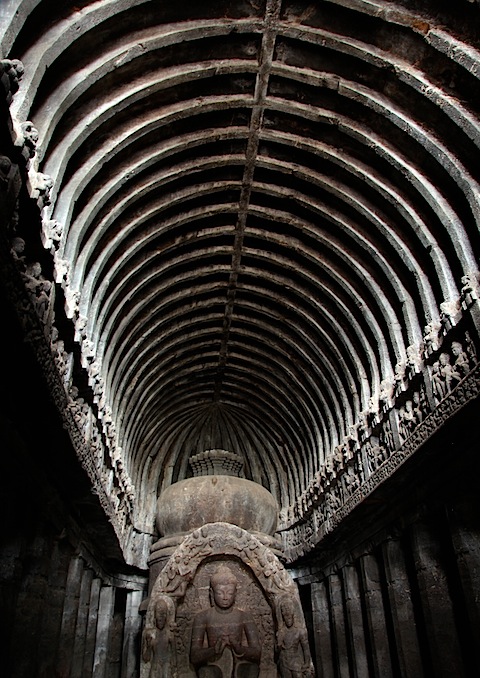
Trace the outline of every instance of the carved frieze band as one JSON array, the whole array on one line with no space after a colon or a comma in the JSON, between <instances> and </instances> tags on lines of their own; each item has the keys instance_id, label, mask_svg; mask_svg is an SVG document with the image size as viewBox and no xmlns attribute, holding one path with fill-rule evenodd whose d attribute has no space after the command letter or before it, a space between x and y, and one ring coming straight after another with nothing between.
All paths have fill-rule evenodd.
<instances>
[{"instance_id":1,"label":"carved frieze band","mask_svg":"<svg viewBox=\"0 0 480 678\"><path fill-rule=\"evenodd\" d=\"M300 520L282 533L285 554L288 562L292 562L309 551L320 542L323 537L335 530L342 521L377 488L395 473L400 466L408 459L446 422L468 403L480 396L480 364L477 363L469 373L464 377L447 393L427 416L419 422L398 448L390 450L380 447L379 465L365 478L368 466L365 460L365 445L357 449L351 460L351 468L355 470L354 480L351 486L343 480L349 473L348 464L333 484L319 498L317 489L317 496L319 500L316 506L313 500L307 508L308 514L307 520ZM310 495L315 496L315 490L312 486Z\"/></svg>"},{"instance_id":2,"label":"carved frieze band","mask_svg":"<svg viewBox=\"0 0 480 678\"><path fill-rule=\"evenodd\" d=\"M48 282L38 272L38 277L31 276L25 272L32 267L23 265L23 254L8 251L8 244L2 236L0 244L0 252L2 283L15 310L23 331L25 340L31 347L41 368L51 396L62 418L63 424L69 435L76 453L92 483L94 493L98 496L101 506L110 520L118 537L125 538L131 518L132 499L128 492L128 487L123 487L118 480L114 481L114 470L105 468L105 446L95 414L90 406L78 395L78 389L72 385L69 377L71 369L68 364L73 357L65 351L63 344L54 325L53 302L52 291L39 301L38 288Z\"/></svg>"}]
</instances>

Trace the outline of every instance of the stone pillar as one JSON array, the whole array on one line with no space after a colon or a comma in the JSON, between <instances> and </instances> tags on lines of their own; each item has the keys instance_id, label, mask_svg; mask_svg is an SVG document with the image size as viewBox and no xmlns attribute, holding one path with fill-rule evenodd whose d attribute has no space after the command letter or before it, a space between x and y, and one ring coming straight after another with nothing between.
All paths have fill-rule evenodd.
<instances>
[{"instance_id":1,"label":"stone pillar","mask_svg":"<svg viewBox=\"0 0 480 678\"><path fill-rule=\"evenodd\" d=\"M338 678L349 678L350 674L349 664L347 639L345 625L345 618L343 602L342 585L340 577L336 574L332 574L328 579L330 597L333 628L333 635L336 647L335 654Z\"/></svg>"},{"instance_id":2,"label":"stone pillar","mask_svg":"<svg viewBox=\"0 0 480 678\"><path fill-rule=\"evenodd\" d=\"M357 678L369 678L369 674L366 645L361 603L361 597L357 570L354 565L346 565L342 571L345 594L346 617L347 617L353 668L353 675Z\"/></svg>"},{"instance_id":3,"label":"stone pillar","mask_svg":"<svg viewBox=\"0 0 480 678\"><path fill-rule=\"evenodd\" d=\"M70 675L72 663L73 652L75 637L75 632L78 610L80 590L84 566L83 560L79 556L71 558L65 590L65 597L64 601L60 634L60 642L58 656L58 669L61 675Z\"/></svg>"},{"instance_id":4,"label":"stone pillar","mask_svg":"<svg viewBox=\"0 0 480 678\"><path fill-rule=\"evenodd\" d=\"M371 648L373 669L375 678L390 678L392 674L392 669L384 606L383 602L379 568L376 558L370 554L360 557L362 582L364 591L367 625Z\"/></svg>"},{"instance_id":5,"label":"stone pillar","mask_svg":"<svg viewBox=\"0 0 480 678\"><path fill-rule=\"evenodd\" d=\"M143 596L143 591L130 591L127 595L122 655L122 659L121 678L132 678L136 673L139 658L138 653L140 645L139 639L141 634L142 620L139 609Z\"/></svg>"},{"instance_id":6,"label":"stone pillar","mask_svg":"<svg viewBox=\"0 0 480 678\"><path fill-rule=\"evenodd\" d=\"M72 662L70 678L81 678L82 674L86 640L89 612L90 596L93 577L93 572L89 569L84 570L80 590L74 644Z\"/></svg>"},{"instance_id":7,"label":"stone pillar","mask_svg":"<svg viewBox=\"0 0 480 678\"><path fill-rule=\"evenodd\" d=\"M24 546L24 539L22 535L18 534L16 535L3 533L2 538L3 543L0 558L0 608L2 612L0 615L0 637L2 640L2 647L10 649L13 637L15 610L17 601L18 571ZM13 667L9 661L11 653L4 653L3 669L7 675L12 675L13 671ZM7 455L6 450L3 455Z\"/></svg>"},{"instance_id":8,"label":"stone pillar","mask_svg":"<svg viewBox=\"0 0 480 678\"><path fill-rule=\"evenodd\" d=\"M16 606L14 628L12 636L12 655L13 659L12 677L35 675L39 660L38 650L43 608L46 600L48 567L50 562L50 552L49 545L43 536L37 535L28 548L23 560L24 569Z\"/></svg>"},{"instance_id":9,"label":"stone pillar","mask_svg":"<svg viewBox=\"0 0 480 678\"><path fill-rule=\"evenodd\" d=\"M474 664L478 675L480 675L480 649L476 640L480 635L480 527L478 519L471 508L477 504L470 499L463 504L458 504L449 511L449 521L453 545L455 553L461 586L463 591L468 623L471 634L469 641L470 659Z\"/></svg>"},{"instance_id":10,"label":"stone pillar","mask_svg":"<svg viewBox=\"0 0 480 678\"><path fill-rule=\"evenodd\" d=\"M48 580L48 595L45 602L42 614L41 633L39 647L39 673L46 675L53 675L56 666L60 643L60 635L65 595L65 589L71 556L71 549L66 547L65 542L55 540L53 544L51 553Z\"/></svg>"},{"instance_id":11,"label":"stone pillar","mask_svg":"<svg viewBox=\"0 0 480 678\"><path fill-rule=\"evenodd\" d=\"M84 650L84 657L82 674L82 678L91 678L93 669L98 613L100 595L101 583L100 579L96 578L92 582L90 594L89 609Z\"/></svg>"},{"instance_id":12,"label":"stone pillar","mask_svg":"<svg viewBox=\"0 0 480 678\"><path fill-rule=\"evenodd\" d=\"M388 540L383 545L384 560L388 592L396 644L398 665L402 676L413 676L421 678L424 674L416 626L411 588L406 569L404 553L399 540Z\"/></svg>"},{"instance_id":13,"label":"stone pillar","mask_svg":"<svg viewBox=\"0 0 480 678\"><path fill-rule=\"evenodd\" d=\"M93 669L92 678L105 678L107 661L109 639L110 633L110 624L113 616L114 604L114 588L109 586L104 586L100 592L98 611Z\"/></svg>"},{"instance_id":14,"label":"stone pillar","mask_svg":"<svg viewBox=\"0 0 480 678\"><path fill-rule=\"evenodd\" d=\"M114 588L114 597L113 614L110 620L107 653L107 658L105 674L105 678L118 678L121 671L123 643L123 635L125 616L126 590L122 588Z\"/></svg>"},{"instance_id":15,"label":"stone pillar","mask_svg":"<svg viewBox=\"0 0 480 678\"><path fill-rule=\"evenodd\" d=\"M433 674L436 678L465 676L454 616L452 602L450 597L446 573L442 560L442 551L439 536L432 531L429 526L423 523L415 523L412 536L414 557L427 636L433 670Z\"/></svg>"},{"instance_id":16,"label":"stone pillar","mask_svg":"<svg viewBox=\"0 0 480 678\"><path fill-rule=\"evenodd\" d=\"M312 595L313 626L314 630L315 648L317 674L318 678L334 678L335 674L332 655L330 618L328 598L325 581L318 583L313 583L311 587Z\"/></svg>"}]
</instances>

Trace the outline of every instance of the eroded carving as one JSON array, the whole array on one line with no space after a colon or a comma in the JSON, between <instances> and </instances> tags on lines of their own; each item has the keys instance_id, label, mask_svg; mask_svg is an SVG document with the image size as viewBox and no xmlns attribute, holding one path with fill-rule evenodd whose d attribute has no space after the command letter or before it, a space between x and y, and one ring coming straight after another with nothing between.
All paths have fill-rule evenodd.
<instances>
[{"instance_id":1,"label":"eroded carving","mask_svg":"<svg viewBox=\"0 0 480 678\"><path fill-rule=\"evenodd\" d=\"M143 635L142 642L142 660L150 664L149 678L173 678L176 674L174 662L175 661L174 648L174 633L176 628L175 621L175 607L171 597L164 595L159 595L154 599L152 604L153 622L148 628Z\"/></svg>"},{"instance_id":2,"label":"eroded carving","mask_svg":"<svg viewBox=\"0 0 480 678\"><path fill-rule=\"evenodd\" d=\"M442 327L439 321L432 321L425 327L424 342L425 348L425 352L427 356L434 352L439 348L441 344L441 340L440 333Z\"/></svg>"},{"instance_id":3,"label":"eroded carving","mask_svg":"<svg viewBox=\"0 0 480 678\"><path fill-rule=\"evenodd\" d=\"M293 581L273 552L258 539L243 529L227 523L210 523L188 535L171 557L154 584L147 612L144 638L149 637L153 629L155 600L160 596L169 596L175 607L175 664L178 677L248 678L255 676L262 678L278 678L276 659L280 653L277 641L282 638L285 666L297 662L300 650L306 653L302 661L302 666L311 664L308 647L298 646L299 638L307 637L297 589ZM287 626L284 618L280 619L280 602L291 599L295 611L292 631L288 637L282 628ZM151 677L152 661L143 657L141 678Z\"/></svg>"},{"instance_id":4,"label":"eroded carving","mask_svg":"<svg viewBox=\"0 0 480 678\"><path fill-rule=\"evenodd\" d=\"M453 369L462 377L466 376L469 372L471 368L470 361L468 356L466 352L465 352L461 343L457 341L452 342L451 350L454 358L454 362Z\"/></svg>"},{"instance_id":5,"label":"eroded carving","mask_svg":"<svg viewBox=\"0 0 480 678\"><path fill-rule=\"evenodd\" d=\"M53 289L52 283L43 277L40 262L35 262L27 266L25 273L22 274L24 279L25 285L30 297L34 303L38 315L44 325L47 325L50 318L51 300Z\"/></svg>"},{"instance_id":6,"label":"eroded carving","mask_svg":"<svg viewBox=\"0 0 480 678\"><path fill-rule=\"evenodd\" d=\"M14 237L11 243L11 253L16 266L21 272L25 272L26 270L25 243L25 240L20 237Z\"/></svg>"},{"instance_id":7,"label":"eroded carving","mask_svg":"<svg viewBox=\"0 0 480 678\"><path fill-rule=\"evenodd\" d=\"M33 176L32 185L32 191L31 196L36 199L40 209L50 204L51 200L51 193L53 186L53 181L51 177L40 172L35 172Z\"/></svg>"},{"instance_id":8,"label":"eroded carving","mask_svg":"<svg viewBox=\"0 0 480 678\"><path fill-rule=\"evenodd\" d=\"M302 624L298 622L299 614L294 602L289 596L285 596L279 603L279 629L277 633L277 645L279 653L279 664L280 674L282 678L314 678L314 669L311 661L306 630Z\"/></svg>"},{"instance_id":9,"label":"eroded carving","mask_svg":"<svg viewBox=\"0 0 480 678\"><path fill-rule=\"evenodd\" d=\"M26 121L21 124L21 130L23 137L23 147L25 154L26 159L30 159L33 158L37 150L37 145L39 137L38 129L36 129L31 121Z\"/></svg>"},{"instance_id":10,"label":"eroded carving","mask_svg":"<svg viewBox=\"0 0 480 678\"><path fill-rule=\"evenodd\" d=\"M382 444L387 438L391 440L391 432L382 432L380 439L373 435L363 444L363 452L367 473L363 483L349 495L345 492L340 502L336 486L325 488L321 503L313 509L306 521L298 522L282 532L282 539L288 560L292 561L309 551L311 543L315 544L338 526L344 518L380 484L391 475L452 416L467 403L476 398L480 392L480 371L478 365L476 348L468 331L464 333L465 340L461 342L462 350L469 359L470 372L459 381L454 382L451 397L449 392L432 411L427 398L423 384L412 395L413 410L416 426L398 449L385 450ZM295 517L287 513L285 523ZM322 476L322 468L318 476Z\"/></svg>"},{"instance_id":11,"label":"eroded carving","mask_svg":"<svg viewBox=\"0 0 480 678\"><path fill-rule=\"evenodd\" d=\"M19 89L19 82L23 76L24 72L24 67L21 61L17 59L5 59L0 61L0 65L3 72L0 78L6 95L7 103L10 104L13 96Z\"/></svg>"},{"instance_id":12,"label":"eroded carving","mask_svg":"<svg viewBox=\"0 0 480 678\"><path fill-rule=\"evenodd\" d=\"M399 431L401 439L404 440L412 433L415 428L417 424L414 411L413 400L407 400L404 406L401 406L399 410Z\"/></svg>"},{"instance_id":13,"label":"eroded carving","mask_svg":"<svg viewBox=\"0 0 480 678\"><path fill-rule=\"evenodd\" d=\"M56 220L47 219L42 221L42 241L45 248L48 249L53 248L57 250L63 234L63 225ZM60 283L64 276L63 275L56 275L56 281ZM55 266L58 272L58 268L57 261L63 261L58 258L56 259Z\"/></svg>"},{"instance_id":14,"label":"eroded carving","mask_svg":"<svg viewBox=\"0 0 480 678\"><path fill-rule=\"evenodd\" d=\"M441 322L445 333L457 325L461 318L462 310L460 299L459 299L445 301L440 304L441 318Z\"/></svg>"},{"instance_id":15,"label":"eroded carving","mask_svg":"<svg viewBox=\"0 0 480 678\"><path fill-rule=\"evenodd\" d=\"M439 359L432 365L431 374L432 389L435 401L437 405L450 393L456 384L461 380L461 376L454 366L451 363L451 359L449 354L445 352L440 354Z\"/></svg>"}]
</instances>

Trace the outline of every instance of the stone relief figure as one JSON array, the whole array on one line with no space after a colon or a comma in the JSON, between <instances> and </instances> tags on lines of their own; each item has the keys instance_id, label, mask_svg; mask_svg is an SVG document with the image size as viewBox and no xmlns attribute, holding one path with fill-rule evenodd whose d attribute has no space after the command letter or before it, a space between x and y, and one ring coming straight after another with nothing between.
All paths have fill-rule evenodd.
<instances>
[{"instance_id":1,"label":"stone relief figure","mask_svg":"<svg viewBox=\"0 0 480 678\"><path fill-rule=\"evenodd\" d=\"M53 288L52 283L43 277L40 262L35 262L27 266L26 271L23 275L25 286L32 300L35 304L36 310L38 315L44 324L47 324L52 298Z\"/></svg>"},{"instance_id":2,"label":"stone relief figure","mask_svg":"<svg viewBox=\"0 0 480 678\"><path fill-rule=\"evenodd\" d=\"M3 191L8 189L9 179L10 171L11 173L12 164L11 160L6 156L0 155L0 187Z\"/></svg>"},{"instance_id":3,"label":"stone relief figure","mask_svg":"<svg viewBox=\"0 0 480 678\"><path fill-rule=\"evenodd\" d=\"M142 657L144 662L150 662L150 667L149 678L171 678L175 675L173 663L174 663L174 654L175 608L172 599L168 596L162 595L155 601L153 614L154 618L154 625L145 630L142 640Z\"/></svg>"},{"instance_id":4,"label":"stone relief figure","mask_svg":"<svg viewBox=\"0 0 480 678\"><path fill-rule=\"evenodd\" d=\"M462 377L453 365L451 365L451 359L449 353L442 353L432 367L432 373L431 377L433 394L437 405L442 399L451 392L455 385L460 381Z\"/></svg>"},{"instance_id":5,"label":"stone relief figure","mask_svg":"<svg viewBox=\"0 0 480 678\"><path fill-rule=\"evenodd\" d=\"M294 628L306 630L297 586L273 551L252 534L236 525L219 522L204 525L185 537L158 574L152 573L155 578L147 608L144 638L155 625L154 617L155 601L164 595L172 601L175 609L172 650L174 658L170 665L174 669L173 678L280 678L277 635L283 623L279 603L288 597L294 604ZM151 678L152 663L149 659L150 655L142 655L140 678Z\"/></svg>"},{"instance_id":6,"label":"stone relief figure","mask_svg":"<svg viewBox=\"0 0 480 678\"><path fill-rule=\"evenodd\" d=\"M277 634L277 645L279 653L279 666L281 678L314 678L314 670L311 662L306 629L303 625L298 622L294 601L288 596L284 596L281 601L279 607L279 628Z\"/></svg>"},{"instance_id":7,"label":"stone relief figure","mask_svg":"<svg viewBox=\"0 0 480 678\"><path fill-rule=\"evenodd\" d=\"M51 200L50 198L53 187L53 179L48 175L38 172L36 172L34 178L32 188L32 196L40 203L42 208L50 204Z\"/></svg>"},{"instance_id":8,"label":"stone relief figure","mask_svg":"<svg viewBox=\"0 0 480 678\"><path fill-rule=\"evenodd\" d=\"M24 67L21 61L17 59L9 60L11 59L4 59L0 61L0 65L7 79L9 91L7 97L7 103L10 104L12 99L12 95L18 91L19 87L19 82L24 74Z\"/></svg>"},{"instance_id":9,"label":"stone relief figure","mask_svg":"<svg viewBox=\"0 0 480 678\"><path fill-rule=\"evenodd\" d=\"M365 453L366 465L369 476L376 471L382 463L388 459L389 454L385 447L380 442L378 438L373 438L364 445Z\"/></svg>"},{"instance_id":10,"label":"stone relief figure","mask_svg":"<svg viewBox=\"0 0 480 678\"><path fill-rule=\"evenodd\" d=\"M211 607L198 613L194 618L191 641L190 658L199 678L256 678L259 674L259 667L261 655L261 646L257 628L250 614L236 607L237 578L226 565L220 565L210 580Z\"/></svg>"},{"instance_id":11,"label":"stone relief figure","mask_svg":"<svg viewBox=\"0 0 480 678\"><path fill-rule=\"evenodd\" d=\"M425 393L423 389L413 393L413 414L416 426L424 420L428 413L428 405Z\"/></svg>"},{"instance_id":12,"label":"stone relief figure","mask_svg":"<svg viewBox=\"0 0 480 678\"><path fill-rule=\"evenodd\" d=\"M11 244L11 253L15 263L17 267L21 272L25 272L26 270L25 243L25 240L20 237L13 237Z\"/></svg>"},{"instance_id":13,"label":"stone relief figure","mask_svg":"<svg viewBox=\"0 0 480 678\"><path fill-rule=\"evenodd\" d=\"M399 430L402 440L406 440L416 427L417 423L415 415L413 401L411 400L407 400L404 406L400 407L399 412Z\"/></svg>"},{"instance_id":14,"label":"stone relief figure","mask_svg":"<svg viewBox=\"0 0 480 678\"><path fill-rule=\"evenodd\" d=\"M21 124L21 131L23 135L24 145L28 158L33 158L36 152L39 135L38 130L36 129L31 121L27 121Z\"/></svg>"},{"instance_id":15,"label":"stone relief figure","mask_svg":"<svg viewBox=\"0 0 480 678\"><path fill-rule=\"evenodd\" d=\"M438 349L440 345L440 340L439 335L441 328L441 324L436 321L431 321L425 328L424 340L425 350L426 354L429 355Z\"/></svg>"},{"instance_id":16,"label":"stone relief figure","mask_svg":"<svg viewBox=\"0 0 480 678\"><path fill-rule=\"evenodd\" d=\"M380 443L384 450L388 458L395 448L395 444L392 429L390 423L386 420L380 432L379 439Z\"/></svg>"},{"instance_id":17,"label":"stone relief figure","mask_svg":"<svg viewBox=\"0 0 480 678\"><path fill-rule=\"evenodd\" d=\"M452 353L455 359L453 367L460 375L462 377L466 376L469 372L471 368L470 367L469 359L460 342L454 340L451 347Z\"/></svg>"}]
</instances>

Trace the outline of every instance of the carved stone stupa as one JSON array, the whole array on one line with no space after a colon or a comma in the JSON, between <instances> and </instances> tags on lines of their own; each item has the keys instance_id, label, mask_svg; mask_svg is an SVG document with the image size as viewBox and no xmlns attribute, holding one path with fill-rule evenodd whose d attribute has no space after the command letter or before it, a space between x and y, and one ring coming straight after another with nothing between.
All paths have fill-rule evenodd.
<instances>
[{"instance_id":1,"label":"carved stone stupa","mask_svg":"<svg viewBox=\"0 0 480 678\"><path fill-rule=\"evenodd\" d=\"M191 460L194 477L176 483L162 492L157 505L157 527L162 537L152 548L150 562L150 592L142 644L142 678L270 678L314 675L297 587L281 563L279 543L275 538L278 508L275 498L262 486L239 476L243 466L241 456L221 450L210 450L196 455Z\"/></svg>"}]
</instances>

